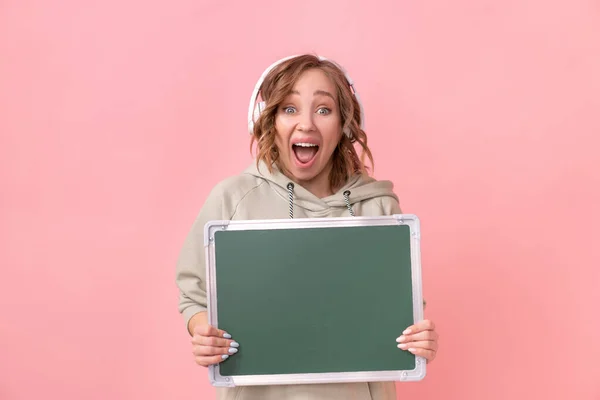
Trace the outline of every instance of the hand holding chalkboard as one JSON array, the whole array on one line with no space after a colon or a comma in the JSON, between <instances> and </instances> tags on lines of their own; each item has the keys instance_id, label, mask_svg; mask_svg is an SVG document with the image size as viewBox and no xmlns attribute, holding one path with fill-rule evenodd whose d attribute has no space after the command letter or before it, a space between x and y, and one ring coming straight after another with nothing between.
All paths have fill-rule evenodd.
<instances>
[{"instance_id":1,"label":"hand holding chalkboard","mask_svg":"<svg viewBox=\"0 0 600 400\"><path fill-rule=\"evenodd\" d=\"M195 327L192 338L193 350L197 363L202 366L206 366L218 364L226 359L231 355L237 353L239 344L233 340L231 340L231 336L226 332L207 324L200 324Z\"/></svg>"},{"instance_id":2,"label":"hand holding chalkboard","mask_svg":"<svg viewBox=\"0 0 600 400\"><path fill-rule=\"evenodd\" d=\"M435 329L434 323L430 320L422 320L406 329L401 336L396 339L398 343L397 347L401 349L406 350L417 356L421 356L428 362L433 361L436 355L438 346L438 340L439 336Z\"/></svg>"}]
</instances>

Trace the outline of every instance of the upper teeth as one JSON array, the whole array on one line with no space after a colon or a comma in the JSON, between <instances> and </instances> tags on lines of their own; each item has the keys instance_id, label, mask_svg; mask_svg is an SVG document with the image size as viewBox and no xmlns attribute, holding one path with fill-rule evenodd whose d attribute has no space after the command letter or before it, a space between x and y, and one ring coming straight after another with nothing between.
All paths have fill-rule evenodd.
<instances>
[{"instance_id":1,"label":"upper teeth","mask_svg":"<svg viewBox=\"0 0 600 400\"><path fill-rule=\"evenodd\" d=\"M303 147L314 147L318 146L316 144L308 143L296 143L295 145Z\"/></svg>"}]
</instances>

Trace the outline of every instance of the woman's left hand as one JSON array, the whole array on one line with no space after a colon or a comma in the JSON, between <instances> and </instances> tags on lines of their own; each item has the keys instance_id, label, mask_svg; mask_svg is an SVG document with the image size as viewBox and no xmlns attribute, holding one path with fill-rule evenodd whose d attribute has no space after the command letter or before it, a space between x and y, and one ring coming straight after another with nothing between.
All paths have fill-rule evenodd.
<instances>
[{"instance_id":1,"label":"woman's left hand","mask_svg":"<svg viewBox=\"0 0 600 400\"><path fill-rule=\"evenodd\" d=\"M438 335L435 330L435 326L433 322L429 320L424 320L408 327L396 341L398 342L398 348L408 351L417 356L424 357L429 363L435 359L438 348Z\"/></svg>"}]
</instances>

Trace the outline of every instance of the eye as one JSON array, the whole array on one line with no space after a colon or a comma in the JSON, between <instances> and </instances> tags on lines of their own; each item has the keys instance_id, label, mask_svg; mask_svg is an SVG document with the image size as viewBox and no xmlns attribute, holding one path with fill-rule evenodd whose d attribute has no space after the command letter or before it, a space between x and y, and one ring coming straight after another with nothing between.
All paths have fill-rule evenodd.
<instances>
[{"instance_id":1,"label":"eye","mask_svg":"<svg viewBox=\"0 0 600 400\"><path fill-rule=\"evenodd\" d=\"M332 111L328 108L324 108L326 107L322 108L321 108L317 110L317 113L323 115L327 115Z\"/></svg>"},{"instance_id":2,"label":"eye","mask_svg":"<svg viewBox=\"0 0 600 400\"><path fill-rule=\"evenodd\" d=\"M295 108L291 106L287 106L289 107L285 107L282 109L284 113L290 114L294 112L295 112Z\"/></svg>"}]
</instances>

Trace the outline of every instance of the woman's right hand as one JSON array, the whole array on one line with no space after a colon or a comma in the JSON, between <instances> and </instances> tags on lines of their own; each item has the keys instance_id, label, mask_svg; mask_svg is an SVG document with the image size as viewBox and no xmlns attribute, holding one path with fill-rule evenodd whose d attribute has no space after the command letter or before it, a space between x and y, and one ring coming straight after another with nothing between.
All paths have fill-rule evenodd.
<instances>
[{"instance_id":1,"label":"woman's right hand","mask_svg":"<svg viewBox=\"0 0 600 400\"><path fill-rule=\"evenodd\" d=\"M239 344L230 338L232 337L226 332L206 324L197 324L194 328L192 337L193 353L197 364L205 367L219 363L225 360L230 356L238 352Z\"/></svg>"}]
</instances>

